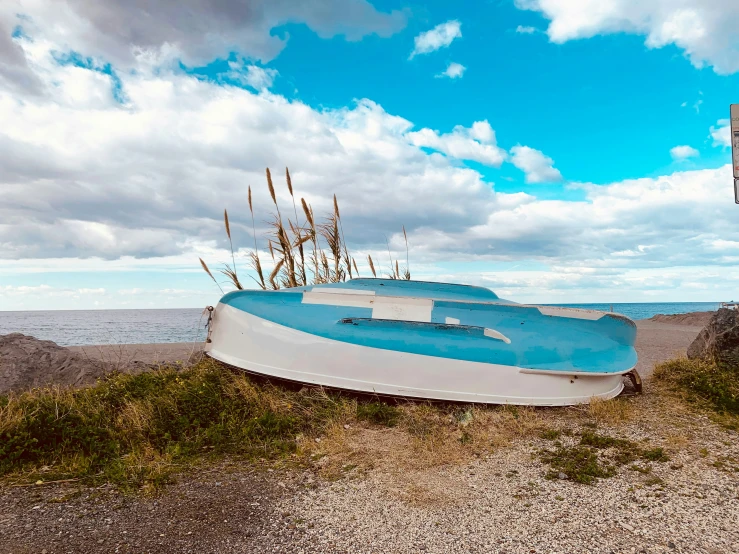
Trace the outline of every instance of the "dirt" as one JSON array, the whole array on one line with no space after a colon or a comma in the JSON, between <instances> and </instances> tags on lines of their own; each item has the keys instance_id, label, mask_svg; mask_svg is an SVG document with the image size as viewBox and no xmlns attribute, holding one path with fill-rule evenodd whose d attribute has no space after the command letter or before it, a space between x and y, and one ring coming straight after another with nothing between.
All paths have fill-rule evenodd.
<instances>
[{"instance_id":1,"label":"dirt","mask_svg":"<svg viewBox=\"0 0 739 554\"><path fill-rule=\"evenodd\" d=\"M35 486L28 488L6 487L0 495L0 554L113 553L237 553L287 552L276 545L293 540L292 534L297 532L289 514L275 513L275 500L297 486L294 477L270 471L240 470L238 465L226 463L197 475L183 476L180 482L168 487L165 494L155 498L123 495L106 486L97 488L79 487L74 484Z\"/></svg>"},{"instance_id":2,"label":"dirt","mask_svg":"<svg viewBox=\"0 0 739 554\"><path fill-rule=\"evenodd\" d=\"M704 312L698 312L679 314L666 315L662 314L658 314L646 320L656 322L677 325L683 325L703 327L707 324L715 313L715 311L708 311Z\"/></svg>"}]
</instances>

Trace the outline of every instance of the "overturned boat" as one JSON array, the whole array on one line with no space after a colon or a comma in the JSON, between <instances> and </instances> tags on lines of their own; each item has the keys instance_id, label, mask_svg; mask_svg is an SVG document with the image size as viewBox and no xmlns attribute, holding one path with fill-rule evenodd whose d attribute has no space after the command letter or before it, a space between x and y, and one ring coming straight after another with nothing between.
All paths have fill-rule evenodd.
<instances>
[{"instance_id":1,"label":"overturned boat","mask_svg":"<svg viewBox=\"0 0 739 554\"><path fill-rule=\"evenodd\" d=\"M250 372L299 382L377 394L462 402L531 405L569 405L589 402L591 398L611 399L624 389L624 374L641 384L634 368L638 359L634 346L636 331L635 322L619 314L559 307L522 305L501 299L488 288L429 282L361 278L339 283L291 288L276 291L246 290L227 293L211 311L206 351L210 357Z\"/></svg>"}]
</instances>

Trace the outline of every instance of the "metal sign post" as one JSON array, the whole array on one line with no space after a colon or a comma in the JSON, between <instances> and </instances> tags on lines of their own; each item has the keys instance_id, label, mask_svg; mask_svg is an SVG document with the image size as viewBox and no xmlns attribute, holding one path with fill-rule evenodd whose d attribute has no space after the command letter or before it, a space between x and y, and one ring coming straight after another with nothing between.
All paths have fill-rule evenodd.
<instances>
[{"instance_id":1,"label":"metal sign post","mask_svg":"<svg viewBox=\"0 0 739 554\"><path fill-rule=\"evenodd\" d=\"M730 122L731 120L730 131L731 135L730 137L732 148L732 161L734 181L735 202L739 205L739 104L732 104L730 107Z\"/></svg>"}]
</instances>

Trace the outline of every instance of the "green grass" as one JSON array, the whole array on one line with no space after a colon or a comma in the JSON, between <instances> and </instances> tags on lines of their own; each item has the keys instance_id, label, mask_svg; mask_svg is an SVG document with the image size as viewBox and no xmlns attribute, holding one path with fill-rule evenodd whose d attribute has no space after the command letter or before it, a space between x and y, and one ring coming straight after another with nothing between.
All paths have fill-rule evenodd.
<instances>
[{"instance_id":1,"label":"green grass","mask_svg":"<svg viewBox=\"0 0 739 554\"><path fill-rule=\"evenodd\" d=\"M719 413L732 416L739 416L739 366L726 363L717 363L700 360L693 360L685 358L679 358L659 364L655 369L654 375L657 380L675 390L682 392L690 401L699 403L706 406Z\"/></svg>"},{"instance_id":2,"label":"green grass","mask_svg":"<svg viewBox=\"0 0 739 554\"><path fill-rule=\"evenodd\" d=\"M665 462L670 460L662 448L644 449L636 443L629 440L598 434L591 430L587 429L580 434L580 443L568 446L558 443L554 449L543 449L539 451L540 460L551 467L544 476L549 479L557 479L563 473L571 481L586 484L593 484L597 479L612 477L617 474L617 468L640 460L644 461ZM550 431L543 438L550 439L556 436L554 432Z\"/></svg>"},{"instance_id":3,"label":"green grass","mask_svg":"<svg viewBox=\"0 0 739 554\"><path fill-rule=\"evenodd\" d=\"M401 413L398 408L382 402L371 402L357 404L356 416L358 420L363 420L374 424L388 427L392 427L396 426L399 420Z\"/></svg>"},{"instance_id":4,"label":"green grass","mask_svg":"<svg viewBox=\"0 0 739 554\"><path fill-rule=\"evenodd\" d=\"M378 402L358 408L355 401L316 390L300 393L267 384L256 383L243 373L230 371L209 359L188 370L163 369L138 375L113 375L92 387L74 390L38 389L20 394L0 397L0 474L23 480L77 478L108 481L124 486L160 485L168 480L172 473L205 456L224 455L271 459L283 457L296 452L299 435L318 435L331 425L362 411L384 422L392 421L392 409Z\"/></svg>"}]
</instances>

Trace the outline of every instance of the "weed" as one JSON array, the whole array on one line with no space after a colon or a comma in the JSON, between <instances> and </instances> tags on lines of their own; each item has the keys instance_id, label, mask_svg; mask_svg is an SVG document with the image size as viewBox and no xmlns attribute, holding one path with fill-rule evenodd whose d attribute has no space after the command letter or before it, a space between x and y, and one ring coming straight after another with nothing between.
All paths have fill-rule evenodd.
<instances>
[{"instance_id":1,"label":"weed","mask_svg":"<svg viewBox=\"0 0 739 554\"><path fill-rule=\"evenodd\" d=\"M654 475L651 475L645 479L644 484L647 486L651 486L660 485L664 484L664 480L659 477Z\"/></svg>"},{"instance_id":2,"label":"weed","mask_svg":"<svg viewBox=\"0 0 739 554\"><path fill-rule=\"evenodd\" d=\"M728 362L714 362L684 358L679 358L657 365L654 374L655 378L670 387L685 394L690 401L705 405L717 412L735 416L739 415L739 366Z\"/></svg>"},{"instance_id":3,"label":"weed","mask_svg":"<svg viewBox=\"0 0 739 554\"><path fill-rule=\"evenodd\" d=\"M544 439L553 441L557 439L561 436L562 432L559 430L549 429L543 430L540 437Z\"/></svg>"},{"instance_id":4,"label":"weed","mask_svg":"<svg viewBox=\"0 0 739 554\"><path fill-rule=\"evenodd\" d=\"M598 434L589 430L585 430L581 433L579 444L568 446L557 443L554 450L540 450L539 455L541 461L550 465L551 469L547 472L546 477L550 479L558 478L561 472L575 482L591 484L598 478L605 478L615 476L617 467L632 464L638 460L661 462L670 460L661 448L647 449L641 448L637 443L624 439ZM644 473L651 471L651 465L648 469L633 465L629 468Z\"/></svg>"},{"instance_id":5,"label":"weed","mask_svg":"<svg viewBox=\"0 0 739 554\"><path fill-rule=\"evenodd\" d=\"M357 409L356 416L358 420L363 420L377 425L381 425L387 427L392 427L396 426L400 417L400 410L383 402L372 402L364 404L357 404Z\"/></svg>"},{"instance_id":6,"label":"weed","mask_svg":"<svg viewBox=\"0 0 739 554\"><path fill-rule=\"evenodd\" d=\"M615 468L611 465L602 463L594 449L582 446L559 447L553 451L541 451L541 460L553 467L544 475L548 479L555 479L562 473L575 482L586 484L591 484L598 478L605 478L615 475Z\"/></svg>"},{"instance_id":7,"label":"weed","mask_svg":"<svg viewBox=\"0 0 739 554\"><path fill-rule=\"evenodd\" d=\"M663 448L659 447L653 449L647 450L643 450L641 453L641 457L646 460L658 462L666 462L670 460L669 456L664 452Z\"/></svg>"}]
</instances>

